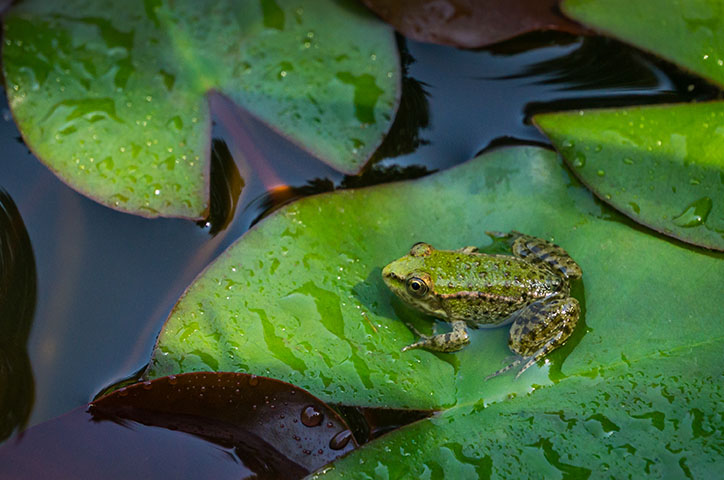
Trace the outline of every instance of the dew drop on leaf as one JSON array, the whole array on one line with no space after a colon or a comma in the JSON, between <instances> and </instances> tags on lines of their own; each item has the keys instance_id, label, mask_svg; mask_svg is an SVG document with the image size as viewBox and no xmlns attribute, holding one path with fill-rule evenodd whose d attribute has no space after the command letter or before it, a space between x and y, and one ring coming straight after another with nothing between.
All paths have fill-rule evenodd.
<instances>
[{"instance_id":1,"label":"dew drop on leaf","mask_svg":"<svg viewBox=\"0 0 724 480\"><path fill-rule=\"evenodd\" d=\"M301 414L301 420L304 425L308 427L314 427L320 425L323 419L322 413L316 409L316 407L310 405L304 408Z\"/></svg>"}]
</instances>

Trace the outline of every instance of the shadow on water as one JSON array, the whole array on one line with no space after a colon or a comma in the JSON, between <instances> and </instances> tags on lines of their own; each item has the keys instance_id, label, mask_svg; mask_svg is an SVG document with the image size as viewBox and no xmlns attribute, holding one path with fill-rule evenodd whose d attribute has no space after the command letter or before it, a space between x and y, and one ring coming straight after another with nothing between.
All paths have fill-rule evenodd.
<instances>
[{"instance_id":1,"label":"shadow on water","mask_svg":"<svg viewBox=\"0 0 724 480\"><path fill-rule=\"evenodd\" d=\"M17 207L11 198L5 191L0 189L0 330L1 334L0 339L0 442L8 437L17 429L22 429L29 417L34 401L34 381L27 348L27 343L33 320L36 302L36 267L30 239Z\"/></svg>"},{"instance_id":2,"label":"shadow on water","mask_svg":"<svg viewBox=\"0 0 724 480\"><path fill-rule=\"evenodd\" d=\"M222 139L214 138L212 142L211 153L210 178L210 197L209 216L204 220L197 222L200 226L209 228L208 233L213 236L222 231L227 227L234 217L240 195L244 186L244 180L241 176L226 142Z\"/></svg>"}]
</instances>

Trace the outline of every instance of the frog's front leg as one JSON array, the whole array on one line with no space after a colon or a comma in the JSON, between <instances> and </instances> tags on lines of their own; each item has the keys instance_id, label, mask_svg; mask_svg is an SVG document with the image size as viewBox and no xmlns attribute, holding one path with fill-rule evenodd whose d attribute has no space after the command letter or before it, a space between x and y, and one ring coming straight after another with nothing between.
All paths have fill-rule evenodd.
<instances>
[{"instance_id":1,"label":"frog's front leg","mask_svg":"<svg viewBox=\"0 0 724 480\"><path fill-rule=\"evenodd\" d=\"M522 367L515 378L517 378L537 361L555 349L564 344L574 330L580 314L580 307L577 299L559 294L544 299L526 306L514 314L515 318L511 327L509 337L509 349L522 357L511 364L487 377L486 380L501 374L522 363Z\"/></svg>"},{"instance_id":2,"label":"frog's front leg","mask_svg":"<svg viewBox=\"0 0 724 480\"><path fill-rule=\"evenodd\" d=\"M457 351L465 347L470 342L465 321L452 321L452 331L441 334L436 334L431 336L421 335L418 331L412 330L421 337L418 341L403 348L403 352L409 350L419 348L423 348L434 351L443 352L452 352Z\"/></svg>"}]
</instances>

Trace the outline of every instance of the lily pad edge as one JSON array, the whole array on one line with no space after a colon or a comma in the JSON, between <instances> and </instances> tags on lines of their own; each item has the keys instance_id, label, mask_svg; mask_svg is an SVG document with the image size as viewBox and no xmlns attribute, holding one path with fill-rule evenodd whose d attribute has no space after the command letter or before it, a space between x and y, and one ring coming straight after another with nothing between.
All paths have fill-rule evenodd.
<instances>
[{"instance_id":1,"label":"lily pad edge","mask_svg":"<svg viewBox=\"0 0 724 480\"><path fill-rule=\"evenodd\" d=\"M598 199L625 216L637 224L643 226L667 239L674 239L687 245L702 248L716 252L724 251L724 247L696 242L681 237L674 232L667 233L658 227L652 225L638 218L630 212L620 208L614 204L595 188L592 187L571 163L569 159L553 146L552 147L563 160L570 172L574 174L577 180L596 196ZM669 107L681 105L687 105L687 103L661 103L663 104L645 105L638 105L626 107L611 107L591 109L583 109L589 111L613 113L627 108L665 109ZM531 121L540 133L549 138L545 131L537 122L537 117L540 116L562 114L574 114L577 110L564 110L562 111L541 113L534 116ZM724 101L720 100L712 100L704 102L696 102L697 104L712 103L718 103L724 105Z\"/></svg>"}]
</instances>

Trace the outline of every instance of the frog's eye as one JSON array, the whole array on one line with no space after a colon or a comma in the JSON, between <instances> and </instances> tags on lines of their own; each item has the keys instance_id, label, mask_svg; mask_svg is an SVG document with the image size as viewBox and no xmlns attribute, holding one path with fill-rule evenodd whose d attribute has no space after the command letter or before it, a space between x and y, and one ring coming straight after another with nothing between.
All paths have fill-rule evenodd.
<instances>
[{"instance_id":1,"label":"frog's eye","mask_svg":"<svg viewBox=\"0 0 724 480\"><path fill-rule=\"evenodd\" d=\"M428 291L428 287L424 280L418 277L409 277L406 282L406 287L409 294L415 297L423 297Z\"/></svg>"}]
</instances>

